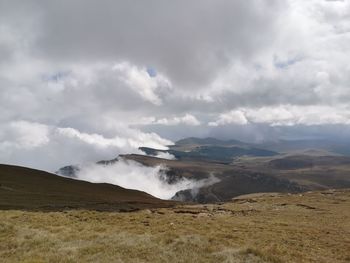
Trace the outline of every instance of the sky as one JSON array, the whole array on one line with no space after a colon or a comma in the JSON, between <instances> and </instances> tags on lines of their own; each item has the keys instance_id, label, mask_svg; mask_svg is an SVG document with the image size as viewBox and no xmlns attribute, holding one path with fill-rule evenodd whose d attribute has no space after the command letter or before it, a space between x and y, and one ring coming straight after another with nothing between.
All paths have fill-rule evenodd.
<instances>
[{"instance_id":1,"label":"sky","mask_svg":"<svg viewBox=\"0 0 350 263\"><path fill-rule=\"evenodd\" d=\"M122 153L140 153L137 147L146 146L164 149L178 139L190 136L226 138L258 142L283 138L350 138L350 0L254 0L250 1L214 0L152 0L146 1L94 0L26 1L0 0L0 162L22 165L52 171L65 165L111 159Z\"/></svg>"}]
</instances>

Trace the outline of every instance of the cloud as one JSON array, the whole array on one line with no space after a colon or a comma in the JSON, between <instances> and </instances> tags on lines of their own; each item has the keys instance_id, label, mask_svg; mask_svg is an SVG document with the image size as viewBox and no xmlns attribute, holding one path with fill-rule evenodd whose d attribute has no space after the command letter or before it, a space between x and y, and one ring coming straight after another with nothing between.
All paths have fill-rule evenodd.
<instances>
[{"instance_id":1,"label":"cloud","mask_svg":"<svg viewBox=\"0 0 350 263\"><path fill-rule=\"evenodd\" d=\"M150 120L152 121L148 124L155 124L171 126L182 124L192 126L196 126L200 125L200 121L194 116L190 114L185 114L184 116L180 117L167 118L163 118L155 120Z\"/></svg>"},{"instance_id":2,"label":"cloud","mask_svg":"<svg viewBox=\"0 0 350 263\"><path fill-rule=\"evenodd\" d=\"M37 123L32 123L25 121L17 121L9 124L1 126L0 139L0 152L2 163L9 163L32 167L47 170L52 172L67 164L95 162L101 160L107 160L114 158L120 154L133 153L142 153L138 148L142 146L147 147L153 147L159 149L167 149L166 145L172 144L172 142L164 139L153 133L144 133L134 129L127 133L126 138L121 134L110 138L99 134L82 133L75 129L71 128L59 128Z\"/></svg>"},{"instance_id":3,"label":"cloud","mask_svg":"<svg viewBox=\"0 0 350 263\"><path fill-rule=\"evenodd\" d=\"M166 167L161 166L151 167L147 167L133 161L121 159L114 164L104 166L95 164L83 166L77 174L77 179L98 183L109 183L121 186L122 187L130 189L134 189L144 191L156 197L163 199L169 199L174 196L176 192L187 189L190 189L196 186L199 182L187 179L182 179L172 184L168 184L166 176Z\"/></svg>"},{"instance_id":4,"label":"cloud","mask_svg":"<svg viewBox=\"0 0 350 263\"><path fill-rule=\"evenodd\" d=\"M146 68L140 69L135 66L130 65L130 63L124 62L125 63L120 63L113 66L113 70L120 74L121 81L128 85L132 89L139 93L145 100L150 102L156 105L162 105L162 99L156 94L157 90L163 89L164 91L168 91L171 89L171 85L170 81L166 79L163 75L158 74L151 76Z\"/></svg>"},{"instance_id":5,"label":"cloud","mask_svg":"<svg viewBox=\"0 0 350 263\"><path fill-rule=\"evenodd\" d=\"M245 116L244 112L243 112L240 110L235 110L228 112L220 115L218 120L213 122L209 122L208 125L211 126L218 126L228 124L239 124L243 125L248 123L248 121Z\"/></svg>"},{"instance_id":6,"label":"cloud","mask_svg":"<svg viewBox=\"0 0 350 263\"><path fill-rule=\"evenodd\" d=\"M264 46L269 45L269 38L263 34L257 35L249 32L260 32L273 33L276 19L281 15L285 5L284 1L257 1L252 3L234 2L227 0L219 0L214 4L210 0L180 1L165 1L153 0L149 3L140 3L133 1L113 1L104 0L99 2L78 0L73 3L65 0L59 3L41 3L37 7L37 12L29 12L26 16L37 17L40 26L36 29L41 33L36 42L36 53L40 56L60 61L81 60L87 61L96 60L113 60L126 59L138 65L147 65L164 71L175 84L184 91L188 87L199 88L209 80L230 61L231 56L247 56L255 53L257 45ZM29 1L33 5L38 1Z\"/></svg>"},{"instance_id":7,"label":"cloud","mask_svg":"<svg viewBox=\"0 0 350 263\"><path fill-rule=\"evenodd\" d=\"M157 152L157 155L156 153L155 157L169 160L176 160L176 157L173 155L167 152Z\"/></svg>"},{"instance_id":8,"label":"cloud","mask_svg":"<svg viewBox=\"0 0 350 263\"><path fill-rule=\"evenodd\" d=\"M218 120L213 122L209 122L208 126L217 126L231 124L235 124L244 125L250 123L257 123L268 124L274 126L312 125L339 124L350 124L350 108L347 106L337 108L328 106L303 106L281 105L276 107L264 107L255 109L253 108L242 108L224 113L220 115Z\"/></svg>"},{"instance_id":9,"label":"cloud","mask_svg":"<svg viewBox=\"0 0 350 263\"><path fill-rule=\"evenodd\" d=\"M22 149L20 148L27 149L36 148L44 145L49 142L49 131L48 127L39 123L33 123L25 121L15 121L4 127L0 133L0 137L1 139L0 144L0 148L9 148L13 147L15 148ZM6 137L7 141L4 141Z\"/></svg>"},{"instance_id":10,"label":"cloud","mask_svg":"<svg viewBox=\"0 0 350 263\"><path fill-rule=\"evenodd\" d=\"M165 1L155 0L147 2L111 0L41 1L34 0L22 1L0 1L0 146L0 158L5 162L30 165L45 169L58 168L64 161L76 163L87 160L111 159L118 153L134 152L137 146L148 145L165 147L172 139L189 136L252 136L247 139L265 138L267 134L279 134L278 129L283 125L295 134L306 133L304 126L324 126L324 136L333 136L338 129L349 125L348 112L350 73L349 59L350 55L350 5L350 1L288 0L236 1L224 0Z\"/></svg>"}]
</instances>

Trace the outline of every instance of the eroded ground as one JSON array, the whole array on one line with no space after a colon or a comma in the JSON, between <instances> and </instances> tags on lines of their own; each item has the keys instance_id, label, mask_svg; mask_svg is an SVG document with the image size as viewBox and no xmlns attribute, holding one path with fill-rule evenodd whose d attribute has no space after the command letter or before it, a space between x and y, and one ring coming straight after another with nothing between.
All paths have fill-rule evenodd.
<instances>
[{"instance_id":1,"label":"eroded ground","mask_svg":"<svg viewBox=\"0 0 350 263\"><path fill-rule=\"evenodd\" d=\"M59 212L30 212L14 210L0 212L0 262L350 262L350 190L325 191L291 195L263 194L244 196L225 204L182 206L125 213L78 210Z\"/></svg>"}]
</instances>

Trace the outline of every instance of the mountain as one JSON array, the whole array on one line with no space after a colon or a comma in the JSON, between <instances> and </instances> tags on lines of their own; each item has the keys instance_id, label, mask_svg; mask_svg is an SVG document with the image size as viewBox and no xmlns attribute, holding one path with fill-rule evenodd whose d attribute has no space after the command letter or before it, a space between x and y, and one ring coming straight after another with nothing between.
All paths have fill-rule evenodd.
<instances>
[{"instance_id":1,"label":"mountain","mask_svg":"<svg viewBox=\"0 0 350 263\"><path fill-rule=\"evenodd\" d=\"M73 165L69 165L58 169L58 170L54 173L65 177L76 178L77 173L81 170L80 169L79 166Z\"/></svg>"},{"instance_id":2,"label":"mountain","mask_svg":"<svg viewBox=\"0 0 350 263\"><path fill-rule=\"evenodd\" d=\"M165 160L149 156L139 155L123 155L124 159L132 160L147 166L166 165L167 168L165 172L172 182L176 182L184 178L199 182L197 187L179 192L171 199L179 201L186 201L204 203L221 202L230 200L234 197L244 194L263 192L286 192L293 193L306 191L308 188L284 178L280 178L268 172L263 172L253 169L243 169L239 166L208 162L198 160L194 161L186 160Z\"/></svg>"},{"instance_id":3,"label":"mountain","mask_svg":"<svg viewBox=\"0 0 350 263\"><path fill-rule=\"evenodd\" d=\"M162 165L166 167L161 171L166 175L165 179L169 184L173 184L185 178L197 182L195 186L177 193L173 196L173 200L187 201L204 203L219 202L227 201L239 195L263 192L274 192L293 193L334 188L343 188L350 187L350 157L335 154L327 150L319 149L301 148L301 141L293 148L291 142L285 143L291 151L283 154L263 148L255 147L258 145L245 143L234 140L224 141L213 138L189 138L178 141L167 150L162 150L144 147L139 148L148 155L121 155L114 159L100 161L96 164L108 165L118 162L120 158L135 161L147 166L153 166ZM68 166L61 169L56 173L73 178L80 167ZM168 153L174 156L176 160L168 160L157 157L160 153Z\"/></svg>"},{"instance_id":4,"label":"mountain","mask_svg":"<svg viewBox=\"0 0 350 263\"><path fill-rule=\"evenodd\" d=\"M139 149L149 155L156 156L160 153L169 153L179 160L196 160L212 162L231 163L236 157L245 156L273 156L278 155L278 152L261 148L255 147L255 145L246 143L236 140L231 140L225 141L213 138L197 138L192 137L183 139L176 142L175 145L171 145L168 150L162 150L145 147L140 147Z\"/></svg>"},{"instance_id":5,"label":"mountain","mask_svg":"<svg viewBox=\"0 0 350 263\"><path fill-rule=\"evenodd\" d=\"M197 160L213 162L231 163L234 158L247 155L248 156L273 156L278 154L277 152L256 148L229 147L220 146L216 146L199 146L191 150L183 151L170 149L168 150L161 150L145 147L140 147L139 149L149 155L157 156L158 152L164 152L173 155L176 159L181 160Z\"/></svg>"},{"instance_id":6,"label":"mountain","mask_svg":"<svg viewBox=\"0 0 350 263\"><path fill-rule=\"evenodd\" d=\"M42 171L23 167L0 164L0 209L46 210L51 211L70 209L87 209L113 211L130 211L142 208L165 207L174 205L174 202L160 200L144 192L126 189L118 186L107 184L96 184L62 177Z\"/></svg>"},{"instance_id":7,"label":"mountain","mask_svg":"<svg viewBox=\"0 0 350 263\"><path fill-rule=\"evenodd\" d=\"M204 138L188 137L190 138L187 138L176 141L175 145L177 146L190 145L207 145L226 146L235 146L233 145L240 146L246 146L250 144L243 142L242 142L238 140L222 140L210 137Z\"/></svg>"},{"instance_id":8,"label":"mountain","mask_svg":"<svg viewBox=\"0 0 350 263\"><path fill-rule=\"evenodd\" d=\"M166 165L166 173L172 183L185 178L199 182L204 179L207 180L213 176L218 179L215 183L205 185L198 183L198 187L179 192L172 198L176 200L191 201L204 203L208 202L227 201L234 197L244 194L264 192L290 192L290 193L339 188L350 188L350 157L342 156L333 156L281 155L265 157L244 156L236 159L233 163L229 164L196 160L167 160L150 156L131 154L133 155L123 155L122 158L132 160L147 166Z\"/></svg>"},{"instance_id":9,"label":"mountain","mask_svg":"<svg viewBox=\"0 0 350 263\"><path fill-rule=\"evenodd\" d=\"M277 158L268 162L271 166L277 169L285 170L292 169L306 168L319 167L321 166L326 167L339 166L344 165L342 166L350 165L350 157L346 156L323 156L303 155L292 155L281 158Z\"/></svg>"},{"instance_id":10,"label":"mountain","mask_svg":"<svg viewBox=\"0 0 350 263\"><path fill-rule=\"evenodd\" d=\"M55 173L55 174L66 177L73 178L77 178L77 174L80 170L81 168L77 165L69 165L58 169ZM119 158L117 156L117 158L110 160L103 160L96 162L96 164L101 165L110 165L115 163L118 162Z\"/></svg>"},{"instance_id":11,"label":"mountain","mask_svg":"<svg viewBox=\"0 0 350 263\"><path fill-rule=\"evenodd\" d=\"M177 192L175 196L171 199L179 201L188 201L201 203L222 202L228 201L235 197L246 194L257 193L279 192L280 193L296 193L308 190L302 186L285 179L281 179L270 175L257 172L239 171L232 171L226 171L220 176L221 180L213 185L205 186L198 189L190 189Z\"/></svg>"},{"instance_id":12,"label":"mountain","mask_svg":"<svg viewBox=\"0 0 350 263\"><path fill-rule=\"evenodd\" d=\"M337 138L331 139L291 139L289 140L283 139L271 141L266 141L258 143L250 143L244 142L237 140L222 140L210 137L204 138L189 137L176 142L175 145L169 146L170 149L177 150L191 150L199 146L221 146L230 147L234 146L250 148L258 148L272 151L277 152L287 152L304 151L308 149L317 150L327 151L331 154L334 153L342 155L350 155L350 141L338 140Z\"/></svg>"},{"instance_id":13,"label":"mountain","mask_svg":"<svg viewBox=\"0 0 350 263\"><path fill-rule=\"evenodd\" d=\"M335 153L337 154L350 156L350 142L341 140L319 139L303 139L301 140L279 140L271 142L264 142L256 146L262 148L280 152L289 152L310 149L327 151L331 153Z\"/></svg>"}]
</instances>

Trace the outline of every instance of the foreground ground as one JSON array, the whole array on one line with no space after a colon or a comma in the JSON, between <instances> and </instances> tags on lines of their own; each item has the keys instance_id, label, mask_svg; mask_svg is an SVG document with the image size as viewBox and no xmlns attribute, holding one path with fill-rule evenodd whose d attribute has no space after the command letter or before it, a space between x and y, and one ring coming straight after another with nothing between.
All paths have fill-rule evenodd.
<instances>
[{"instance_id":1,"label":"foreground ground","mask_svg":"<svg viewBox=\"0 0 350 263\"><path fill-rule=\"evenodd\" d=\"M350 190L326 191L291 195L261 194L239 197L229 203L213 205L180 206L172 208L162 208L124 213L81 210L72 210L60 212L29 212L17 210L0 211L0 254L1 262L350 262Z\"/></svg>"}]
</instances>

